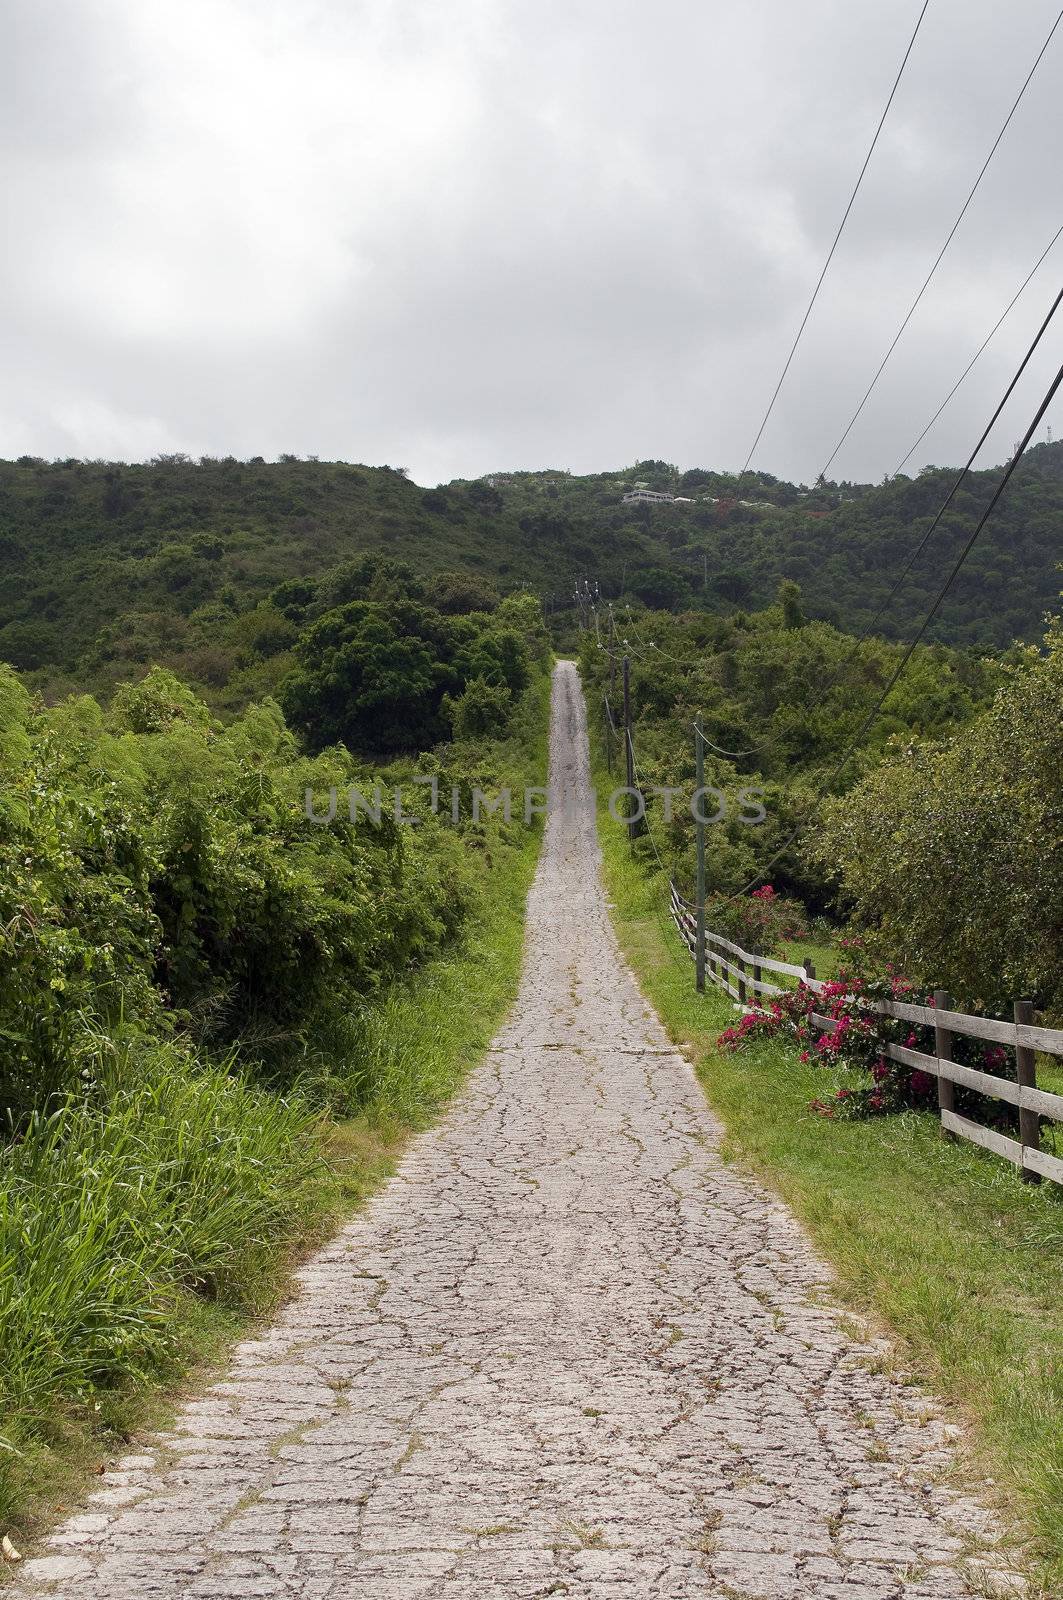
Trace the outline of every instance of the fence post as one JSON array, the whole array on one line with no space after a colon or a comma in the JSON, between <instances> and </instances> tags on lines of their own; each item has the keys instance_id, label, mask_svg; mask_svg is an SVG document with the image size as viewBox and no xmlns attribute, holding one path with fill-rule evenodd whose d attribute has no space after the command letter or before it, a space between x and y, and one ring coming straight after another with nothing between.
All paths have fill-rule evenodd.
<instances>
[{"instance_id":1,"label":"fence post","mask_svg":"<svg viewBox=\"0 0 1063 1600\"><path fill-rule=\"evenodd\" d=\"M743 1004L747 1002L746 967L745 961L735 956L736 968L736 977L739 1002Z\"/></svg>"},{"instance_id":2,"label":"fence post","mask_svg":"<svg viewBox=\"0 0 1063 1600\"><path fill-rule=\"evenodd\" d=\"M696 895L696 986L698 992L703 992L705 988L705 886L705 823L701 819L701 806L699 801L696 823L696 860L697 864ZM696 789L700 792L704 784L704 743L700 720L695 725L695 749Z\"/></svg>"},{"instance_id":3,"label":"fence post","mask_svg":"<svg viewBox=\"0 0 1063 1600\"><path fill-rule=\"evenodd\" d=\"M1040 1148L1040 1128L1038 1113L1030 1108L1019 1106L1019 1124L1020 1140L1023 1147L1036 1149ZM1015 1052L1018 1084L1022 1087L1036 1088L1036 1061L1035 1052L1027 1046L1017 1044ZM1014 1020L1017 1025L1031 1025L1034 1020L1034 1007L1030 1000L1019 1000L1014 1003ZM1023 1183L1041 1183L1041 1174L1028 1169L1024 1166L1020 1169Z\"/></svg>"},{"instance_id":4,"label":"fence post","mask_svg":"<svg viewBox=\"0 0 1063 1600\"><path fill-rule=\"evenodd\" d=\"M762 971L759 961L755 960L752 964L753 992L753 996L754 1004L759 1004L759 990L757 986L762 980Z\"/></svg>"},{"instance_id":5,"label":"fence post","mask_svg":"<svg viewBox=\"0 0 1063 1600\"><path fill-rule=\"evenodd\" d=\"M816 976L815 967L811 957L806 956L802 963L804 969L806 980L815 980Z\"/></svg>"},{"instance_id":6,"label":"fence post","mask_svg":"<svg viewBox=\"0 0 1063 1600\"><path fill-rule=\"evenodd\" d=\"M604 717L604 734L606 750L607 768L608 773L612 774L613 767L611 725L611 709L608 697L603 697Z\"/></svg>"},{"instance_id":7,"label":"fence post","mask_svg":"<svg viewBox=\"0 0 1063 1600\"><path fill-rule=\"evenodd\" d=\"M949 1030L935 1023L935 1053L939 1060L951 1062L953 1035ZM939 1112L954 1112L954 1083L938 1074L937 1082ZM946 991L937 989L934 993L934 1007L937 1012L952 1010L952 996ZM954 1141L957 1136L948 1130L943 1130L944 1137Z\"/></svg>"},{"instance_id":8,"label":"fence post","mask_svg":"<svg viewBox=\"0 0 1063 1600\"><path fill-rule=\"evenodd\" d=\"M624 656L622 667L624 724L624 734L626 765L626 787L633 792L635 788L634 762L631 729L629 657ZM634 819L629 817L627 828L629 844L633 845L637 825Z\"/></svg>"}]
</instances>

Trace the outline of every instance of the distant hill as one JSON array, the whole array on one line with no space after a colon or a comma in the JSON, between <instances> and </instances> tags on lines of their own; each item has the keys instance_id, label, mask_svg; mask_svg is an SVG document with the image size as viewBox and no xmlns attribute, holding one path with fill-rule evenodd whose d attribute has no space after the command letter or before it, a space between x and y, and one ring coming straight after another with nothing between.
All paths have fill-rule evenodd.
<instances>
[{"instance_id":1,"label":"distant hill","mask_svg":"<svg viewBox=\"0 0 1063 1600\"><path fill-rule=\"evenodd\" d=\"M267 598L285 580L317 576L365 551L383 552L427 575L464 574L503 594L525 585L543 595L549 612L567 608L576 579L599 583L602 594L664 608L724 611L770 603L782 578L803 586L805 611L855 630L868 624L950 484L953 472L935 468L879 486L840 484L810 492L760 473L742 477L648 461L620 471L580 477L561 471L500 473L425 490L398 469L285 458L275 462L163 457L143 466L25 458L0 464L0 653L54 694L79 685L103 689L155 659L176 667L222 702L269 689L271 673L262 663L286 647L284 623ZM935 638L992 649L1040 635L1042 614L1057 599L1063 550L1063 444L1031 450L936 625ZM879 628L887 637L904 638L998 479L998 471L975 473ZM623 503L637 485L683 497L671 503Z\"/></svg>"}]
</instances>

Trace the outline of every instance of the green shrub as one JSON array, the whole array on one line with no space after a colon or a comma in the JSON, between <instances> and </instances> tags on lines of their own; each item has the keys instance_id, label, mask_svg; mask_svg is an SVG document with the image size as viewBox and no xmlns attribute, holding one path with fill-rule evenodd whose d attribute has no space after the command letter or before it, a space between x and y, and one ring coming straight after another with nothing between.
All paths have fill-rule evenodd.
<instances>
[{"instance_id":1,"label":"green shrub","mask_svg":"<svg viewBox=\"0 0 1063 1600\"><path fill-rule=\"evenodd\" d=\"M0 735L8 781L0 805L0 1102L17 1123L75 1082L85 1020L159 1038L182 1028L213 1048L239 1043L245 1060L282 1084L305 1058L305 1034L331 1014L358 1010L358 1002L433 953L460 925L469 904L470 866L453 827L427 814L417 827L400 826L385 812L378 827L353 826L342 811L330 827L315 825L303 808L305 790L372 788L367 770L341 749L310 759L300 756L277 705L264 701L224 730L189 689L170 674L155 668L142 681L119 690L109 714L86 696L47 711L33 707L12 672L0 678Z\"/></svg>"},{"instance_id":2,"label":"green shrub","mask_svg":"<svg viewBox=\"0 0 1063 1600\"><path fill-rule=\"evenodd\" d=\"M991 705L960 737L940 744L912 744L830 807L819 850L822 860L837 870L844 891L872 945L914 979L951 990L965 1002L996 1009L1025 994L1058 1011L1063 1005L1063 634L1057 624L1046 637L1047 653L1026 652Z\"/></svg>"},{"instance_id":3,"label":"green shrub","mask_svg":"<svg viewBox=\"0 0 1063 1600\"><path fill-rule=\"evenodd\" d=\"M464 740L499 736L505 731L512 709L512 696L505 686L493 686L481 678L473 678L459 697L452 699L448 697L444 700L444 710L450 719L455 739Z\"/></svg>"}]
</instances>

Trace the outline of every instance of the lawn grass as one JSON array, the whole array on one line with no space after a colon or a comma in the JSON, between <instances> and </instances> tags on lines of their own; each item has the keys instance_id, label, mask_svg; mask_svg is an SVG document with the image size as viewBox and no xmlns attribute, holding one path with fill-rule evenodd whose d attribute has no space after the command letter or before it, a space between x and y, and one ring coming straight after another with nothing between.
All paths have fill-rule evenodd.
<instances>
[{"instance_id":1,"label":"lawn grass","mask_svg":"<svg viewBox=\"0 0 1063 1600\"><path fill-rule=\"evenodd\" d=\"M816 976L821 979L836 977L839 966L843 964L843 953L836 944L817 939L805 939L784 941L778 952L779 959L802 965L807 956L813 961Z\"/></svg>"},{"instance_id":2,"label":"lawn grass","mask_svg":"<svg viewBox=\"0 0 1063 1600\"><path fill-rule=\"evenodd\" d=\"M789 1203L837 1274L840 1295L851 1308L886 1325L895 1338L901 1364L958 1408L968 1420L974 1468L1010 1518L1030 1535L1030 1561L1046 1595L1063 1593L1063 1197L1055 1185L1024 1186L1011 1166L964 1142L943 1142L934 1117L917 1113L863 1122L827 1122L808 1111L809 1100L832 1085L825 1068L799 1063L797 1049L782 1041L765 1042L734 1055L715 1050L714 1039L735 1016L732 1000L718 989L696 995L692 965L667 916L667 891L662 879L631 859L621 831L603 816L600 826L606 886L622 948L671 1035L694 1063L709 1101L726 1126L725 1155L744 1164Z\"/></svg>"},{"instance_id":3,"label":"lawn grass","mask_svg":"<svg viewBox=\"0 0 1063 1600\"><path fill-rule=\"evenodd\" d=\"M289 1104L214 1071L192 1080L165 1061L144 1086L121 1123L112 1114L84 1120L97 1145L73 1137L60 1152L41 1148L40 1169L69 1165L68 1184L26 1182L23 1210L40 1234L41 1261L36 1293L26 1279L5 1280L2 1225L22 1226L10 1205L9 1177L0 1186L0 1530L25 1555L57 1518L72 1510L105 1462L128 1450L134 1437L166 1425L182 1400L199 1391L225 1366L232 1345L287 1298L296 1266L389 1177L411 1135L428 1125L484 1051L515 995L520 975L525 904L542 842L539 821L484 865L466 934L364 1011L357 1069L365 1103L357 1117L335 1124L293 1097ZM129 1184L122 1164L132 1157L147 1184L156 1183L174 1227L152 1231L148 1224L161 1207L145 1204L143 1220L117 1204L65 1215L76 1204L79 1172L99 1172L117 1194ZM197 1138L164 1184L153 1143L178 1126L184 1138L195 1116L214 1122L250 1171L259 1157L273 1181L233 1182L234 1158L211 1136ZM544 680L528 713L519 756L531 782L541 783L546 761L550 682ZM132 1327L138 1317L156 1336L137 1343L135 1359L108 1363L106 1345L120 1319ZM78 1317L100 1346L83 1352L84 1374L76 1370ZM210 1283L190 1283L187 1262L214 1264ZM77 1269L80 1259L98 1276L82 1290ZM34 1336L37 1325L48 1327L53 1349ZM18 1569L0 1561L0 1585ZM239 1227L233 1218L237 1197L245 1210ZM12 1152L26 1166L33 1151Z\"/></svg>"}]
</instances>

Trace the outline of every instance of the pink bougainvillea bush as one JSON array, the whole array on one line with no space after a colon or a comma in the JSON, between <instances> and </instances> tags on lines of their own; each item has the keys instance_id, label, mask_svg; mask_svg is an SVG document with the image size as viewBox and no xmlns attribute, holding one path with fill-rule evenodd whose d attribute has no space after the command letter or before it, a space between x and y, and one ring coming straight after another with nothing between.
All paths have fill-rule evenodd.
<instances>
[{"instance_id":1,"label":"pink bougainvillea bush","mask_svg":"<svg viewBox=\"0 0 1063 1600\"><path fill-rule=\"evenodd\" d=\"M881 1015L873 1009L875 1000L886 999L933 1007L933 999L917 995L913 985L893 971L874 976L856 971L844 971L816 991L802 982L796 989L756 1003L719 1035L718 1046L733 1052L758 1039L789 1037L799 1051L799 1060L832 1069L830 1089L811 1100L811 1109L828 1119L876 1116L911 1108L937 1108L936 1082L931 1073L890 1058L885 1047L892 1042L931 1055L935 1053L933 1029ZM954 1036L954 1059L989 1073L1014 1079L1014 1069L1007 1051L960 1035ZM956 1086L956 1109L977 1112L979 1121L1009 1126L1015 1114L1010 1106ZM830 1021L827 1029L812 1021L813 1012ZM849 950L860 958L855 941Z\"/></svg>"},{"instance_id":2,"label":"pink bougainvillea bush","mask_svg":"<svg viewBox=\"0 0 1063 1600\"><path fill-rule=\"evenodd\" d=\"M774 954L783 942L808 936L805 908L797 901L777 894L772 885L764 885L748 896L732 898L722 895L709 898L706 902L706 924L712 931L730 939L749 952L770 955Z\"/></svg>"}]
</instances>

